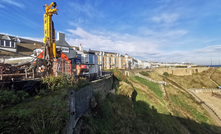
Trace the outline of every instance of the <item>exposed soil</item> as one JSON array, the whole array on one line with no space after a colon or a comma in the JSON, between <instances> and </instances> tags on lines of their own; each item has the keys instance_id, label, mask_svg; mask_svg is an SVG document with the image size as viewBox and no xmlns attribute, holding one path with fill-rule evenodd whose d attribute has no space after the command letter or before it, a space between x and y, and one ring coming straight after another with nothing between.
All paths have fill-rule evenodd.
<instances>
[{"instance_id":1,"label":"exposed soil","mask_svg":"<svg viewBox=\"0 0 221 134\"><path fill-rule=\"evenodd\" d=\"M219 118L221 118L221 96L220 98L221 94L221 93L214 93L216 94L212 93L214 94L210 93L197 93L196 95L209 106L215 111Z\"/></svg>"},{"instance_id":2,"label":"exposed soil","mask_svg":"<svg viewBox=\"0 0 221 134\"><path fill-rule=\"evenodd\" d=\"M213 74L212 73L211 77L217 84L221 85L221 68L217 68Z\"/></svg>"}]
</instances>

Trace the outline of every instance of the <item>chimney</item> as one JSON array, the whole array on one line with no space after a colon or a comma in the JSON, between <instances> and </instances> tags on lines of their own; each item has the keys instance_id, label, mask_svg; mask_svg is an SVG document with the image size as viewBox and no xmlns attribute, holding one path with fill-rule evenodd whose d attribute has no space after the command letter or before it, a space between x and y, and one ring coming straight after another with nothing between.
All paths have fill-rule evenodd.
<instances>
[{"instance_id":1,"label":"chimney","mask_svg":"<svg viewBox=\"0 0 221 134\"><path fill-rule=\"evenodd\" d=\"M80 43L79 50L79 51L83 51L83 48L81 44Z\"/></svg>"},{"instance_id":2,"label":"chimney","mask_svg":"<svg viewBox=\"0 0 221 134\"><path fill-rule=\"evenodd\" d=\"M65 41L65 34L63 33L58 32L57 35L58 40L57 38L57 40L61 41Z\"/></svg>"}]
</instances>

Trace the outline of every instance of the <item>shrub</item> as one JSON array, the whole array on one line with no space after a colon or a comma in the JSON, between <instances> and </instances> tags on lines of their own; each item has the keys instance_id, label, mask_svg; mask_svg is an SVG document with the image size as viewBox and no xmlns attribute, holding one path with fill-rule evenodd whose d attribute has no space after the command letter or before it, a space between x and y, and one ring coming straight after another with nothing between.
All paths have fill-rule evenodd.
<instances>
[{"instance_id":1,"label":"shrub","mask_svg":"<svg viewBox=\"0 0 221 134\"><path fill-rule=\"evenodd\" d=\"M114 76L120 81L123 81L128 82L127 78L128 77L124 75L118 68L114 68L113 71Z\"/></svg>"},{"instance_id":2,"label":"shrub","mask_svg":"<svg viewBox=\"0 0 221 134\"><path fill-rule=\"evenodd\" d=\"M27 93L23 91L16 91L18 92L5 90L0 90L0 99L1 109L9 106L17 104L24 100L25 98L29 96L28 93Z\"/></svg>"},{"instance_id":3,"label":"shrub","mask_svg":"<svg viewBox=\"0 0 221 134\"><path fill-rule=\"evenodd\" d=\"M144 76L149 76L149 74L147 72L143 71L139 73Z\"/></svg>"},{"instance_id":4,"label":"shrub","mask_svg":"<svg viewBox=\"0 0 221 134\"><path fill-rule=\"evenodd\" d=\"M169 76L168 72L164 72L163 75L167 77Z\"/></svg>"},{"instance_id":5,"label":"shrub","mask_svg":"<svg viewBox=\"0 0 221 134\"><path fill-rule=\"evenodd\" d=\"M85 78L81 78L77 80L77 88L80 88L85 86L89 84L89 83Z\"/></svg>"},{"instance_id":6,"label":"shrub","mask_svg":"<svg viewBox=\"0 0 221 134\"><path fill-rule=\"evenodd\" d=\"M77 89L89 84L89 83L85 78L81 78L77 79L73 76L69 75L60 75L56 77L54 76L50 76L43 79L43 84L46 84L47 88L48 89L52 91L60 90L61 89L65 89L74 88L76 91Z\"/></svg>"}]
</instances>

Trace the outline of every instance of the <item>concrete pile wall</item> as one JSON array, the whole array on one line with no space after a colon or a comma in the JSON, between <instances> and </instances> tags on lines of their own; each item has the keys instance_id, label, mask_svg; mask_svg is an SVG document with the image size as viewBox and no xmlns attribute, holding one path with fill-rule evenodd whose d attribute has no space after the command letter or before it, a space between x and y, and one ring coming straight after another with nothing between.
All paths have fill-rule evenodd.
<instances>
[{"instance_id":1,"label":"concrete pile wall","mask_svg":"<svg viewBox=\"0 0 221 134\"><path fill-rule=\"evenodd\" d=\"M113 77L112 75L101 79L91 82L91 84L86 86L82 88L77 91L75 91L72 89L69 90L69 114L70 116L69 121L66 127L63 132L63 133L67 134L71 134L76 133L76 127L80 118L87 113L89 113L91 108L92 103L96 103L94 102L92 102L94 98L95 95L98 94L100 95L100 99L105 99L107 94L112 90L113 81Z\"/></svg>"},{"instance_id":2,"label":"concrete pile wall","mask_svg":"<svg viewBox=\"0 0 221 134\"><path fill-rule=\"evenodd\" d=\"M204 71L209 69L209 67L196 67L194 68L156 68L153 70L157 72L161 75L163 75L164 72L167 72L169 74L176 75L180 76L191 75L194 73L200 73Z\"/></svg>"}]
</instances>

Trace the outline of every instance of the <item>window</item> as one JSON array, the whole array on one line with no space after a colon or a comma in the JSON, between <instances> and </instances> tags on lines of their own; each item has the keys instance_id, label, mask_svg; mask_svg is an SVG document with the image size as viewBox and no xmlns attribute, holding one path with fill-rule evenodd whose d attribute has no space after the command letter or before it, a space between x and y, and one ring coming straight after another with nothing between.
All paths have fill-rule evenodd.
<instances>
[{"instance_id":1,"label":"window","mask_svg":"<svg viewBox=\"0 0 221 134\"><path fill-rule=\"evenodd\" d=\"M77 63L77 62L82 63L84 63L84 58L81 54L77 54L76 61L76 65Z\"/></svg>"},{"instance_id":2,"label":"window","mask_svg":"<svg viewBox=\"0 0 221 134\"><path fill-rule=\"evenodd\" d=\"M4 46L4 40L1 40L0 43L1 46Z\"/></svg>"},{"instance_id":3,"label":"window","mask_svg":"<svg viewBox=\"0 0 221 134\"><path fill-rule=\"evenodd\" d=\"M15 48L13 47L15 47L15 42L11 42L11 47Z\"/></svg>"},{"instance_id":4,"label":"window","mask_svg":"<svg viewBox=\"0 0 221 134\"><path fill-rule=\"evenodd\" d=\"M10 47L10 41L6 41L6 46L9 47Z\"/></svg>"},{"instance_id":5,"label":"window","mask_svg":"<svg viewBox=\"0 0 221 134\"><path fill-rule=\"evenodd\" d=\"M90 54L89 55L89 64L93 64L94 62L94 55Z\"/></svg>"},{"instance_id":6,"label":"window","mask_svg":"<svg viewBox=\"0 0 221 134\"><path fill-rule=\"evenodd\" d=\"M84 63L88 64L89 62L89 58L88 54L84 54L82 58L82 60L83 58L82 63Z\"/></svg>"},{"instance_id":7,"label":"window","mask_svg":"<svg viewBox=\"0 0 221 134\"><path fill-rule=\"evenodd\" d=\"M77 59L76 60L76 64L79 64L77 63L81 64L81 60Z\"/></svg>"},{"instance_id":8,"label":"window","mask_svg":"<svg viewBox=\"0 0 221 134\"><path fill-rule=\"evenodd\" d=\"M111 63L111 58L109 58L109 63Z\"/></svg>"},{"instance_id":9,"label":"window","mask_svg":"<svg viewBox=\"0 0 221 134\"><path fill-rule=\"evenodd\" d=\"M62 52L67 53L69 53L69 48L67 47L61 47Z\"/></svg>"}]
</instances>

